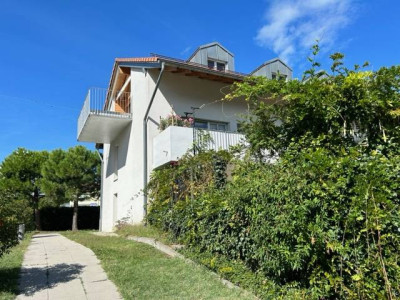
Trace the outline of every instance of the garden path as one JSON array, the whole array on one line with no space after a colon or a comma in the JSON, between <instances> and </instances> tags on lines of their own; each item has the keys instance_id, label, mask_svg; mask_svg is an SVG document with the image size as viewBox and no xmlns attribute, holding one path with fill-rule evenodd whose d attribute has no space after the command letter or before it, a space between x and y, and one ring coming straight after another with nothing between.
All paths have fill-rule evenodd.
<instances>
[{"instance_id":1,"label":"garden path","mask_svg":"<svg viewBox=\"0 0 400 300\"><path fill-rule=\"evenodd\" d=\"M91 250L56 233L46 233L34 235L24 257L20 275L19 287L20 293L16 300L34 299L37 300L61 300L65 299L82 300L80 299L88 300L93 299L100 300L105 299L109 300L118 299L122 299L115 285L108 278L95 254Z\"/></svg>"}]
</instances>

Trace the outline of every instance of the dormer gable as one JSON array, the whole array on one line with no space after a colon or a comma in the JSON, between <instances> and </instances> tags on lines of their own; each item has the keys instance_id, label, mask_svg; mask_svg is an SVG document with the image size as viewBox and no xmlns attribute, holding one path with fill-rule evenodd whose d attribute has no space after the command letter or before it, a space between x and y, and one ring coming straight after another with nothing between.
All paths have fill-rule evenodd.
<instances>
[{"instance_id":1,"label":"dormer gable","mask_svg":"<svg viewBox=\"0 0 400 300\"><path fill-rule=\"evenodd\" d=\"M228 50L218 42L214 42L212 43L206 44L199 47L196 50L187 61L200 64L208 67L214 69L221 71L229 70L230 71L234 71L234 55Z\"/></svg>"},{"instance_id":2,"label":"dormer gable","mask_svg":"<svg viewBox=\"0 0 400 300\"><path fill-rule=\"evenodd\" d=\"M267 61L261 65L252 72L251 71L250 75L257 76L264 76L270 79L274 79L283 78L287 80L291 80L292 78L292 69L285 63L279 58L275 58L268 61Z\"/></svg>"}]
</instances>

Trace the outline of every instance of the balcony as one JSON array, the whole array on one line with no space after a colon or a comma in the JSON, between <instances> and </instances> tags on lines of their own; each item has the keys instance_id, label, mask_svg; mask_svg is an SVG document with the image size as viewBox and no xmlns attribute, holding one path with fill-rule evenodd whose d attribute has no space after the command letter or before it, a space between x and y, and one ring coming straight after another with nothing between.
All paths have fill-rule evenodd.
<instances>
[{"instance_id":1,"label":"balcony","mask_svg":"<svg viewBox=\"0 0 400 300\"><path fill-rule=\"evenodd\" d=\"M85 100L78 120L77 137L78 141L100 143L110 143L131 121L132 117L130 109L130 92L118 92L105 89L95 88L90 88Z\"/></svg>"},{"instance_id":2,"label":"balcony","mask_svg":"<svg viewBox=\"0 0 400 300\"><path fill-rule=\"evenodd\" d=\"M240 143L244 142L244 135L234 132L228 132L209 130L194 129L185 127L170 126L153 138L153 168L157 168L171 162L179 160L189 149L193 149L194 141L196 141L196 144L201 144L202 149L215 150L215 151L222 150L227 150L232 146L238 145Z\"/></svg>"}]
</instances>

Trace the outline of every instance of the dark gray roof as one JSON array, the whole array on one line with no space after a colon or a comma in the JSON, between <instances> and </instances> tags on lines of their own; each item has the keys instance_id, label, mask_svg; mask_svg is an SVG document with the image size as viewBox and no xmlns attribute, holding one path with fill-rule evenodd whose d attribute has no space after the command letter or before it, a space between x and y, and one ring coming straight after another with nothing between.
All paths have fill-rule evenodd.
<instances>
[{"instance_id":1,"label":"dark gray roof","mask_svg":"<svg viewBox=\"0 0 400 300\"><path fill-rule=\"evenodd\" d=\"M288 68L291 72L292 71L291 67L290 67L283 61L278 57L276 58L274 58L265 62L259 66L254 70L251 72L249 73L252 74L254 73L266 65L273 63L277 61L278 61Z\"/></svg>"},{"instance_id":2,"label":"dark gray roof","mask_svg":"<svg viewBox=\"0 0 400 300\"><path fill-rule=\"evenodd\" d=\"M187 61L190 61L196 54L196 53L202 49L214 46L216 45L220 47L229 54L233 57L235 55L226 48L218 42L213 42L211 43L205 44L198 47L193 54L189 57Z\"/></svg>"}]
</instances>

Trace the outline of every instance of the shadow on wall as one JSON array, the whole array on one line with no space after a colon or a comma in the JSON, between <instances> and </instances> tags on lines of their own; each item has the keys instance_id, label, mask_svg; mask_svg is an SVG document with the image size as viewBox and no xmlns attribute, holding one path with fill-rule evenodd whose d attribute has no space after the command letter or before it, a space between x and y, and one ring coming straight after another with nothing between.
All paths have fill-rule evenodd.
<instances>
[{"instance_id":1,"label":"shadow on wall","mask_svg":"<svg viewBox=\"0 0 400 300\"><path fill-rule=\"evenodd\" d=\"M112 142L110 146L110 150L107 167L106 172L106 178L116 173L120 169L125 166L128 150L131 133L132 123L126 127L118 137Z\"/></svg>"},{"instance_id":2,"label":"shadow on wall","mask_svg":"<svg viewBox=\"0 0 400 300\"><path fill-rule=\"evenodd\" d=\"M48 266L37 267L21 268L19 288L20 293L26 296L34 296L34 294L39 292L42 290L53 287L61 283L65 283L73 280L77 278L82 271L84 266L79 264L67 264L63 263L61 264L57 264L53 266L48 267Z\"/></svg>"}]
</instances>

